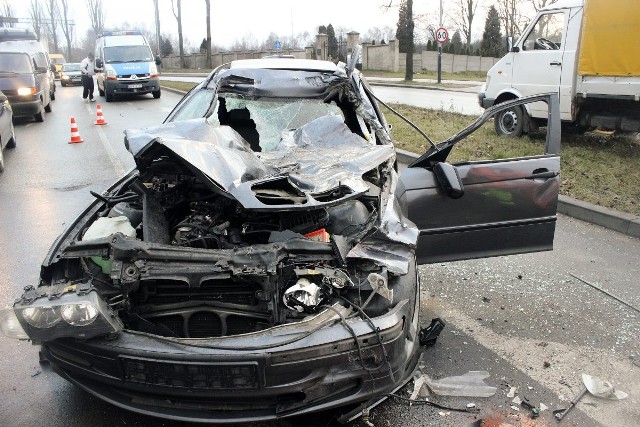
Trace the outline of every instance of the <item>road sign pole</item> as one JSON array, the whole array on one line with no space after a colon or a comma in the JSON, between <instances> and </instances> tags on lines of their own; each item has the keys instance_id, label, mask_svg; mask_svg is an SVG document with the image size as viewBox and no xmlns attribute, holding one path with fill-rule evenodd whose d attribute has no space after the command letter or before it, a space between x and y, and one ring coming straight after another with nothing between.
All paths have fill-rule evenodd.
<instances>
[{"instance_id":1,"label":"road sign pole","mask_svg":"<svg viewBox=\"0 0 640 427\"><path fill-rule=\"evenodd\" d=\"M438 52L437 71L437 83L440 84L441 82L442 61L442 44L438 42Z\"/></svg>"}]
</instances>

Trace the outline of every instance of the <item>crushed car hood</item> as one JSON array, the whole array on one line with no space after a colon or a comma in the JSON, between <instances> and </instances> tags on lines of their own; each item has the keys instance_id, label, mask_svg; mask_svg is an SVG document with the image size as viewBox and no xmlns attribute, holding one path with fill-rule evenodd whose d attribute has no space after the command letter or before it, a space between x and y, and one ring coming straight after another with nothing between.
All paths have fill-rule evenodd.
<instances>
[{"instance_id":1,"label":"crushed car hood","mask_svg":"<svg viewBox=\"0 0 640 427\"><path fill-rule=\"evenodd\" d=\"M351 132L339 116L324 116L286 134L278 146L267 152L254 152L240 134L228 126L212 125L204 119L197 119L170 123L159 126L125 131L127 149L132 153L139 169L143 170L161 157L179 162L210 184L216 191L226 193L236 199L247 209L268 210L276 208L280 210L295 210L324 205L335 205L369 191L369 184L362 178L363 174L392 159L395 155L393 145L377 145Z\"/></svg>"}]
</instances>

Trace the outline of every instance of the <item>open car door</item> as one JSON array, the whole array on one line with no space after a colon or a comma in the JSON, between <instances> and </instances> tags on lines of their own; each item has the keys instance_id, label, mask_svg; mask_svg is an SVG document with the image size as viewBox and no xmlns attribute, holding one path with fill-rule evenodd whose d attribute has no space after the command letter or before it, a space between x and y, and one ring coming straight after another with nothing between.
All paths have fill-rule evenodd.
<instances>
[{"instance_id":1,"label":"open car door","mask_svg":"<svg viewBox=\"0 0 640 427\"><path fill-rule=\"evenodd\" d=\"M560 181L560 119L557 93L527 97L501 104L487 110L472 125L445 141L436 145L404 170L400 178L404 188L398 196L408 218L416 224L420 232L417 250L417 259L420 264L549 250L553 249L557 204ZM453 164L446 163L446 158L455 144L473 132L501 109L543 100L548 106L548 125L544 155L492 161L478 161Z\"/></svg>"}]
</instances>

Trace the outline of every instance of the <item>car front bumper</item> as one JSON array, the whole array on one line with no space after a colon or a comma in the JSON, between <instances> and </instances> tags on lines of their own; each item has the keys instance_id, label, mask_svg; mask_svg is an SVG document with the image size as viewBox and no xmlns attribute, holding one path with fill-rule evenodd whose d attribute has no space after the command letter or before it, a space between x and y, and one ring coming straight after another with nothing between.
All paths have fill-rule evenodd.
<instances>
[{"instance_id":1,"label":"car front bumper","mask_svg":"<svg viewBox=\"0 0 640 427\"><path fill-rule=\"evenodd\" d=\"M495 99L493 98L487 98L485 92L482 91L478 93L478 98L479 104L482 108L487 109L491 107L495 104Z\"/></svg>"},{"instance_id":2,"label":"car front bumper","mask_svg":"<svg viewBox=\"0 0 640 427\"><path fill-rule=\"evenodd\" d=\"M35 95L29 95L28 97L18 96L14 96L8 97L11 106L13 111L13 116L30 116L38 113L41 111L42 105L39 94Z\"/></svg>"},{"instance_id":3,"label":"car front bumper","mask_svg":"<svg viewBox=\"0 0 640 427\"><path fill-rule=\"evenodd\" d=\"M236 349L204 348L209 340L197 340L197 345L169 342L153 335L126 331L113 340L97 339L85 341L59 340L42 345L42 355L60 375L97 397L117 406L143 414L190 422L237 423L281 418L358 403L390 392L410 379L420 354L417 329L416 301L403 300L386 314L372 319L384 344L384 351L370 325L361 319L347 321L359 339L360 352L349 330L340 322L320 329L298 341L263 349L242 350L246 343L263 344L267 342L289 340L293 335L280 336L271 329L254 334L225 338L216 342Z\"/></svg>"},{"instance_id":4,"label":"car front bumper","mask_svg":"<svg viewBox=\"0 0 640 427\"><path fill-rule=\"evenodd\" d=\"M145 94L159 91L160 89L159 79L156 78L152 79L144 79L120 81L118 80L104 80L105 92L111 95L138 94Z\"/></svg>"}]
</instances>

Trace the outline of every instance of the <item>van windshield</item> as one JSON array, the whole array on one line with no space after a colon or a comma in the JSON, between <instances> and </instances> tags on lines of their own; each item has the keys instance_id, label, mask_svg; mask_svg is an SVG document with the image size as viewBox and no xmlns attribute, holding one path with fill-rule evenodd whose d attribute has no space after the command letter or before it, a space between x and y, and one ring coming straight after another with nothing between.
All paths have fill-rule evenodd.
<instances>
[{"instance_id":1,"label":"van windshield","mask_svg":"<svg viewBox=\"0 0 640 427\"><path fill-rule=\"evenodd\" d=\"M133 46L122 46L104 47L104 57L103 59L105 63L137 62L148 62L152 61L151 52L150 48L145 45L137 45Z\"/></svg>"},{"instance_id":2,"label":"van windshield","mask_svg":"<svg viewBox=\"0 0 640 427\"><path fill-rule=\"evenodd\" d=\"M25 54L21 53L0 53L0 72L27 73L32 73L33 71L31 62L29 56Z\"/></svg>"}]
</instances>

